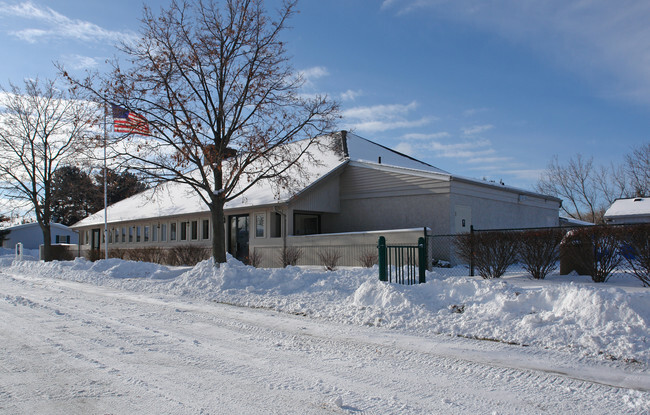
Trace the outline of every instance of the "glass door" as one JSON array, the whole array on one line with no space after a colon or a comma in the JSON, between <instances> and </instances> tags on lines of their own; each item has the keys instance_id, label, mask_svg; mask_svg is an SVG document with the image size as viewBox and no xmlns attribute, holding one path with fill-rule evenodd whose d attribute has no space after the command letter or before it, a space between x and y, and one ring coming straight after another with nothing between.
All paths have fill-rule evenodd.
<instances>
[{"instance_id":1,"label":"glass door","mask_svg":"<svg viewBox=\"0 0 650 415\"><path fill-rule=\"evenodd\" d=\"M248 260L249 250L249 215L237 215L229 216L229 243L228 252L239 260L245 262Z\"/></svg>"}]
</instances>

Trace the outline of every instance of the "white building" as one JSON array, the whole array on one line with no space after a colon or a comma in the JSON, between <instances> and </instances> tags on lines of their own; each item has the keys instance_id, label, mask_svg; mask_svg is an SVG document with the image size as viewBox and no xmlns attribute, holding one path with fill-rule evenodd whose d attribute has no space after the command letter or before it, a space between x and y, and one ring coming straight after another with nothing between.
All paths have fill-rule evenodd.
<instances>
[{"instance_id":1,"label":"white building","mask_svg":"<svg viewBox=\"0 0 650 415\"><path fill-rule=\"evenodd\" d=\"M3 228L9 231L2 244L4 248L14 249L17 243L22 243L24 249L37 249L44 243L42 231L38 223L28 223L7 228ZM51 233L51 244L78 244L78 233L63 224L53 223L50 225Z\"/></svg>"},{"instance_id":2,"label":"white building","mask_svg":"<svg viewBox=\"0 0 650 415\"><path fill-rule=\"evenodd\" d=\"M225 205L227 249L236 257L246 259L253 248L264 256L263 266L274 266L279 251L286 246L297 247L358 244L376 245L379 230L389 241L415 243L426 227L433 234L445 235L466 232L473 226L477 229L521 228L558 226L560 199L484 181L460 177L350 133L342 132L317 138L318 144L311 151L307 174L297 192L289 192L262 181ZM212 236L209 209L190 188L174 183L168 183L155 191L149 190L108 207L108 248L129 249L152 246L170 248L181 245L210 246ZM102 249L104 214L103 210L71 226L80 232L81 250ZM343 261L352 266L355 261L349 258ZM306 264L314 260L304 257L302 263Z\"/></svg>"},{"instance_id":3,"label":"white building","mask_svg":"<svg viewBox=\"0 0 650 415\"><path fill-rule=\"evenodd\" d=\"M650 198L640 198L617 199L604 214L605 222L609 224L623 224L646 223L650 223Z\"/></svg>"}]
</instances>

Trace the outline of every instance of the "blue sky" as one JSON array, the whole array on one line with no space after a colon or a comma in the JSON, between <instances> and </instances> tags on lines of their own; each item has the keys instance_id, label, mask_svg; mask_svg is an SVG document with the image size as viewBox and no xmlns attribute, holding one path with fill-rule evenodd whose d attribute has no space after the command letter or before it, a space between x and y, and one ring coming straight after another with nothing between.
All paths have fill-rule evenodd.
<instances>
[{"instance_id":1,"label":"blue sky","mask_svg":"<svg viewBox=\"0 0 650 415\"><path fill-rule=\"evenodd\" d=\"M619 163L632 148L650 141L650 1L496 0L383 0L303 0L285 36L295 69L302 71L306 78L305 93L326 93L341 101L343 117L339 127L411 155L457 175L503 181L509 185L531 188L552 157L557 154L561 162L576 154L591 157L599 164ZM114 42L137 35L142 3L124 0L108 2L71 0L29 1L0 0L0 37L4 62L0 67L0 84L19 83L26 77L54 77L53 61L63 62L70 70L103 69L105 60L115 55ZM153 9L168 2L149 1ZM277 1L267 1L269 7L277 6Z\"/></svg>"}]
</instances>

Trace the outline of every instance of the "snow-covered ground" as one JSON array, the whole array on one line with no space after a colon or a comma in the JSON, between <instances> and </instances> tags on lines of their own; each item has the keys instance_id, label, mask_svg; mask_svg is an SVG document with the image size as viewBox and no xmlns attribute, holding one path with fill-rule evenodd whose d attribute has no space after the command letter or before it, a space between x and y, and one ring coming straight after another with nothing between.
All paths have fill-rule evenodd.
<instances>
[{"instance_id":1,"label":"snow-covered ground","mask_svg":"<svg viewBox=\"0 0 650 415\"><path fill-rule=\"evenodd\" d=\"M376 269L345 269L329 272L316 268L255 269L232 260L216 270L208 260L190 269L111 259L93 263L83 259L67 262L14 261L13 252L0 251L0 333L3 343L0 359L0 413L219 413L590 413L650 413L650 358L648 328L650 317L650 290L628 276L614 276L605 284L591 284L586 277L553 275L541 282L520 275L493 281L428 273L426 285L402 286L378 282Z\"/></svg>"}]
</instances>

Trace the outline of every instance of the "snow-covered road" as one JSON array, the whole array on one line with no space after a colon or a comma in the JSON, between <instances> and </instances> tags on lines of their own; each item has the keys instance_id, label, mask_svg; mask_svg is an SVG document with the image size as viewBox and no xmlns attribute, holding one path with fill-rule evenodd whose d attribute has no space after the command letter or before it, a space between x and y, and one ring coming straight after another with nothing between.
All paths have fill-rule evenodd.
<instances>
[{"instance_id":1,"label":"snow-covered road","mask_svg":"<svg viewBox=\"0 0 650 415\"><path fill-rule=\"evenodd\" d=\"M327 322L301 316L156 294L140 293L62 280L0 273L0 413L95 414L193 414L197 413L232 414L299 414L324 413L375 414L483 413L514 414L537 413L578 413L582 414L649 413L650 376L632 366L592 359L575 359L574 355L532 348L443 336L420 337L375 327L364 327Z\"/></svg>"}]
</instances>

